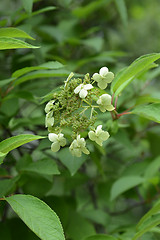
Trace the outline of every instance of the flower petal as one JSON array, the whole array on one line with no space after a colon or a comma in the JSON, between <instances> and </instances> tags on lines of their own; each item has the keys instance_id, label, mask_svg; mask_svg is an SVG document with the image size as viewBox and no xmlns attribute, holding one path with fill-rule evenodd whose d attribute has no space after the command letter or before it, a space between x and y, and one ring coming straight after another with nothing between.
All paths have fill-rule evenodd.
<instances>
[{"instance_id":1,"label":"flower petal","mask_svg":"<svg viewBox=\"0 0 160 240\"><path fill-rule=\"evenodd\" d=\"M97 83L99 84L97 84L100 89L105 89L107 86L108 85L107 82L105 82L102 78L102 80Z\"/></svg>"},{"instance_id":2,"label":"flower petal","mask_svg":"<svg viewBox=\"0 0 160 240\"><path fill-rule=\"evenodd\" d=\"M83 153L89 155L87 154L91 154L90 153L86 147L84 147L81 149Z\"/></svg>"},{"instance_id":3,"label":"flower petal","mask_svg":"<svg viewBox=\"0 0 160 240\"><path fill-rule=\"evenodd\" d=\"M104 78L105 82L107 83L111 83L114 78L114 74L112 72L108 72L108 73Z\"/></svg>"},{"instance_id":4,"label":"flower petal","mask_svg":"<svg viewBox=\"0 0 160 240\"><path fill-rule=\"evenodd\" d=\"M75 94L79 93L81 91L82 87L83 84L81 84L75 88L74 91Z\"/></svg>"},{"instance_id":5,"label":"flower petal","mask_svg":"<svg viewBox=\"0 0 160 240\"><path fill-rule=\"evenodd\" d=\"M84 85L83 89L85 90L89 90L93 88L94 87L90 84L85 84L87 85Z\"/></svg>"},{"instance_id":6,"label":"flower petal","mask_svg":"<svg viewBox=\"0 0 160 240\"><path fill-rule=\"evenodd\" d=\"M101 74L95 73L94 73L92 77L94 81L95 80L97 82L98 82L103 78L99 75Z\"/></svg>"},{"instance_id":7,"label":"flower petal","mask_svg":"<svg viewBox=\"0 0 160 240\"><path fill-rule=\"evenodd\" d=\"M102 141L100 138L96 138L96 143L101 146L102 146L103 139Z\"/></svg>"},{"instance_id":8,"label":"flower petal","mask_svg":"<svg viewBox=\"0 0 160 240\"><path fill-rule=\"evenodd\" d=\"M57 141L51 144L51 149L54 153L55 152L59 151L60 147L59 141L58 143Z\"/></svg>"},{"instance_id":9,"label":"flower petal","mask_svg":"<svg viewBox=\"0 0 160 240\"><path fill-rule=\"evenodd\" d=\"M66 144L66 139L63 137L64 138L60 140L60 146L64 147Z\"/></svg>"},{"instance_id":10,"label":"flower petal","mask_svg":"<svg viewBox=\"0 0 160 240\"><path fill-rule=\"evenodd\" d=\"M99 72L99 74L103 77L105 77L108 73L108 68L106 67L102 67Z\"/></svg>"},{"instance_id":11,"label":"flower petal","mask_svg":"<svg viewBox=\"0 0 160 240\"><path fill-rule=\"evenodd\" d=\"M53 142L57 141L57 136L58 138L57 134L53 133L49 133L48 136L49 140L52 142Z\"/></svg>"},{"instance_id":12,"label":"flower petal","mask_svg":"<svg viewBox=\"0 0 160 240\"><path fill-rule=\"evenodd\" d=\"M79 92L80 99L81 98L85 98L86 97L88 93L87 90L83 89Z\"/></svg>"},{"instance_id":13,"label":"flower petal","mask_svg":"<svg viewBox=\"0 0 160 240\"><path fill-rule=\"evenodd\" d=\"M96 140L96 136L94 132L93 131L89 131L88 135L90 139L90 140L95 141Z\"/></svg>"},{"instance_id":14,"label":"flower petal","mask_svg":"<svg viewBox=\"0 0 160 240\"><path fill-rule=\"evenodd\" d=\"M106 110L111 111L112 111L116 108L112 105L107 105L106 108Z\"/></svg>"},{"instance_id":15,"label":"flower petal","mask_svg":"<svg viewBox=\"0 0 160 240\"><path fill-rule=\"evenodd\" d=\"M108 132L107 131L103 131L100 136L100 139L103 141L107 140L109 137L110 136Z\"/></svg>"}]
</instances>

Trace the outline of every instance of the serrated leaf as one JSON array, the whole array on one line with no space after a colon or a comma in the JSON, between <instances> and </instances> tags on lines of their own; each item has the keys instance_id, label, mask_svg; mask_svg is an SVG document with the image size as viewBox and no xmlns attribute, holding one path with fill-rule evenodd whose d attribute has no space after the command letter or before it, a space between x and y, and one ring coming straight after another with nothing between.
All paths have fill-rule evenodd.
<instances>
[{"instance_id":1,"label":"serrated leaf","mask_svg":"<svg viewBox=\"0 0 160 240\"><path fill-rule=\"evenodd\" d=\"M134 61L130 66L120 71L116 76L112 83L112 90L115 94L116 95L120 94L121 91L135 78L137 74L138 74L148 67L152 63L160 58L160 54L158 53L152 53L154 54L149 54L142 56Z\"/></svg>"},{"instance_id":2,"label":"serrated leaf","mask_svg":"<svg viewBox=\"0 0 160 240\"><path fill-rule=\"evenodd\" d=\"M39 46L34 46L23 41L18 39L16 39L9 37L0 37L0 50L10 49L25 48L39 48Z\"/></svg>"},{"instance_id":3,"label":"serrated leaf","mask_svg":"<svg viewBox=\"0 0 160 240\"><path fill-rule=\"evenodd\" d=\"M108 235L101 234L97 234L97 235L90 236L84 239L85 240L118 240L118 239L112 236Z\"/></svg>"},{"instance_id":4,"label":"serrated leaf","mask_svg":"<svg viewBox=\"0 0 160 240\"><path fill-rule=\"evenodd\" d=\"M28 227L42 240L65 240L65 239L62 227L59 219L55 212L45 203L39 199L35 197L28 195L24 195L18 194L20 195L16 195L6 198L6 201L10 204L12 208Z\"/></svg>"},{"instance_id":5,"label":"serrated leaf","mask_svg":"<svg viewBox=\"0 0 160 240\"><path fill-rule=\"evenodd\" d=\"M88 156L83 154L81 157L76 157L72 156L72 155L69 150L68 148L63 148L59 153L58 151L58 156L61 162L67 167L71 174L73 176L84 162L86 161L87 157Z\"/></svg>"},{"instance_id":6,"label":"serrated leaf","mask_svg":"<svg viewBox=\"0 0 160 240\"><path fill-rule=\"evenodd\" d=\"M120 178L116 181L114 183L112 186L111 191L111 201L112 201L118 197L120 195L126 191L142 183L143 183L144 179L142 177L136 176L125 176Z\"/></svg>"},{"instance_id":7,"label":"serrated leaf","mask_svg":"<svg viewBox=\"0 0 160 240\"><path fill-rule=\"evenodd\" d=\"M5 140L1 142L0 143L0 152L5 153L7 153L12 150L26 143L36 140L44 138L45 137L29 134L21 134L23 135L14 136Z\"/></svg>"},{"instance_id":8,"label":"serrated leaf","mask_svg":"<svg viewBox=\"0 0 160 240\"><path fill-rule=\"evenodd\" d=\"M47 69L58 69L64 67L60 62L56 61L49 61L51 62L47 62L38 66L30 67L26 67L18 70L13 73L12 76L13 78L17 78L25 74L36 70Z\"/></svg>"},{"instance_id":9,"label":"serrated leaf","mask_svg":"<svg viewBox=\"0 0 160 240\"><path fill-rule=\"evenodd\" d=\"M60 173L55 162L53 160L49 159L43 159L35 162L33 162L26 166L20 169L22 171L26 171L33 172L41 174L54 175L60 174Z\"/></svg>"},{"instance_id":10,"label":"serrated leaf","mask_svg":"<svg viewBox=\"0 0 160 240\"><path fill-rule=\"evenodd\" d=\"M140 105L137 107L133 109L134 110L130 112L132 113L148 119L158 123L160 123L160 103L152 103L154 104L144 105Z\"/></svg>"},{"instance_id":11,"label":"serrated leaf","mask_svg":"<svg viewBox=\"0 0 160 240\"><path fill-rule=\"evenodd\" d=\"M34 40L34 38L33 38L25 32L24 31L17 28L9 27L5 28L0 28L0 37L4 37L19 38L25 38Z\"/></svg>"}]
</instances>

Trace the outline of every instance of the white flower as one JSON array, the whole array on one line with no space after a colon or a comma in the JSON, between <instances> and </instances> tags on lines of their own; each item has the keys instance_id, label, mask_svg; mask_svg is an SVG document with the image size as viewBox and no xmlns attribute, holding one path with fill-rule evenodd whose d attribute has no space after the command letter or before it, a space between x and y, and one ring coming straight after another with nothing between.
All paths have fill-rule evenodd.
<instances>
[{"instance_id":1,"label":"white flower","mask_svg":"<svg viewBox=\"0 0 160 240\"><path fill-rule=\"evenodd\" d=\"M55 101L56 100L52 100L48 102L45 107L45 112L48 113L53 109L53 104Z\"/></svg>"},{"instance_id":2,"label":"white flower","mask_svg":"<svg viewBox=\"0 0 160 240\"><path fill-rule=\"evenodd\" d=\"M102 89L105 89L107 87L108 83L111 83L114 77L114 74L111 72L109 72L107 67L102 67L99 72L100 73L94 73L92 77L94 81L95 80L97 83L98 81L98 87Z\"/></svg>"},{"instance_id":3,"label":"white flower","mask_svg":"<svg viewBox=\"0 0 160 240\"><path fill-rule=\"evenodd\" d=\"M58 135L54 133L49 133L48 137L51 142L53 142L51 146L51 150L54 152L55 152L59 151L60 147L61 145L62 147L66 145L66 139L64 138L64 134L60 133Z\"/></svg>"},{"instance_id":4,"label":"white flower","mask_svg":"<svg viewBox=\"0 0 160 240\"><path fill-rule=\"evenodd\" d=\"M47 127L51 127L55 124L54 123L53 111L51 111L47 113L45 119L45 126Z\"/></svg>"},{"instance_id":5,"label":"white flower","mask_svg":"<svg viewBox=\"0 0 160 240\"><path fill-rule=\"evenodd\" d=\"M102 146L102 142L108 139L110 135L109 134L107 131L103 131L102 129L102 125L99 125L95 131L90 131L88 134L88 135L90 139L90 140L94 141L101 146Z\"/></svg>"},{"instance_id":6,"label":"white flower","mask_svg":"<svg viewBox=\"0 0 160 240\"><path fill-rule=\"evenodd\" d=\"M79 93L79 97L81 98L85 98L86 97L88 93L87 90L89 90L93 88L94 87L90 84L85 84L87 85L81 84L74 89L74 93L77 94Z\"/></svg>"},{"instance_id":7,"label":"white flower","mask_svg":"<svg viewBox=\"0 0 160 240\"><path fill-rule=\"evenodd\" d=\"M102 95L101 95L97 101L98 106L99 104L99 109L103 112L107 111L105 110L111 111L115 109L113 105L111 103L111 96L108 94L104 94Z\"/></svg>"},{"instance_id":8,"label":"white flower","mask_svg":"<svg viewBox=\"0 0 160 240\"><path fill-rule=\"evenodd\" d=\"M90 153L86 147L86 143L84 138L80 138L80 134L79 136L78 134L77 139L74 140L71 144L69 148L70 151L72 155L77 157L81 157L82 153L82 152L86 154L89 154Z\"/></svg>"}]
</instances>

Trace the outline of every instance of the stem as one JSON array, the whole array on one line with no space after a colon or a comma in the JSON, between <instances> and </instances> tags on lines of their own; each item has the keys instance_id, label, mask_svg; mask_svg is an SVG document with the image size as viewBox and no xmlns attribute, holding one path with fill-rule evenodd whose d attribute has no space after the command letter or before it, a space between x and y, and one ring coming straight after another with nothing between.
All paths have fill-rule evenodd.
<instances>
[{"instance_id":1,"label":"stem","mask_svg":"<svg viewBox=\"0 0 160 240\"><path fill-rule=\"evenodd\" d=\"M116 94L113 93L111 101L111 105L113 103L114 95Z\"/></svg>"},{"instance_id":2,"label":"stem","mask_svg":"<svg viewBox=\"0 0 160 240\"><path fill-rule=\"evenodd\" d=\"M124 112L116 115L118 116L116 117L119 117L124 115L131 114L131 112Z\"/></svg>"},{"instance_id":3,"label":"stem","mask_svg":"<svg viewBox=\"0 0 160 240\"><path fill-rule=\"evenodd\" d=\"M118 98L118 95L115 100L115 110L116 110Z\"/></svg>"}]
</instances>

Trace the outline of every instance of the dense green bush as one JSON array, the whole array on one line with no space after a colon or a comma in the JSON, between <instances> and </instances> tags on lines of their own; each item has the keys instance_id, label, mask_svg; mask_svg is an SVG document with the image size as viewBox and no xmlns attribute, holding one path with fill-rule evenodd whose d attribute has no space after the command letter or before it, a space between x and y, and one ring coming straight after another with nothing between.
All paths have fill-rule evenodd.
<instances>
[{"instance_id":1,"label":"dense green bush","mask_svg":"<svg viewBox=\"0 0 160 240\"><path fill-rule=\"evenodd\" d=\"M160 236L159 223L160 225L160 176L159 172L160 164L160 93L160 85L159 81L160 69L158 65L160 44L159 40L160 30L160 6L157 0L148 1L110 0L83 1L63 0L56 1L22 0L6 0L1 3L0 14L0 80L0 210L0 240L34 240L38 239L49 240L158 240ZM109 67L109 74L106 69L101 67Z\"/></svg>"}]
</instances>

